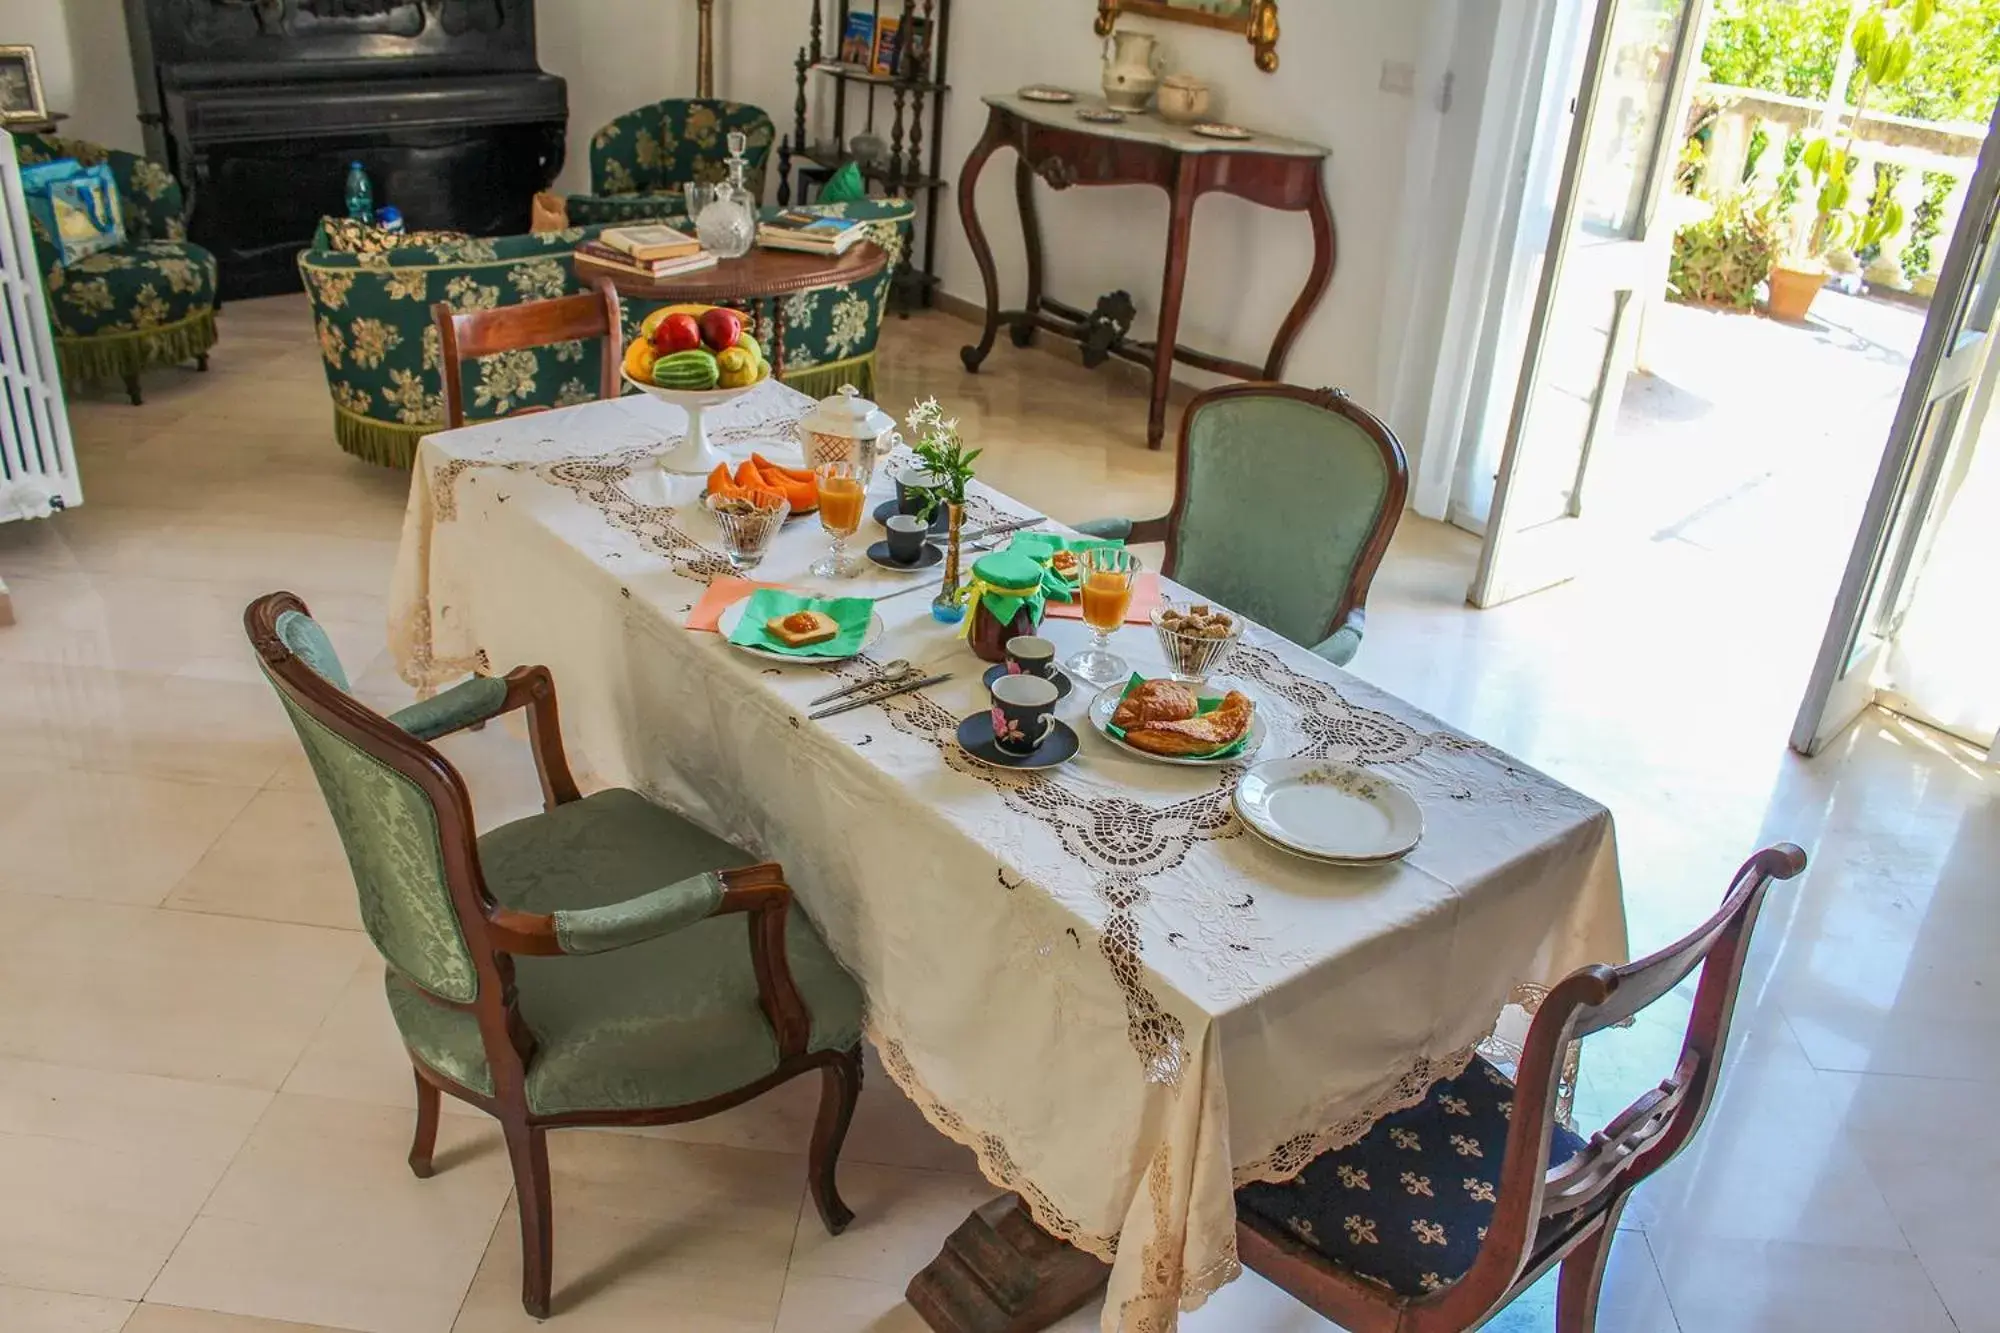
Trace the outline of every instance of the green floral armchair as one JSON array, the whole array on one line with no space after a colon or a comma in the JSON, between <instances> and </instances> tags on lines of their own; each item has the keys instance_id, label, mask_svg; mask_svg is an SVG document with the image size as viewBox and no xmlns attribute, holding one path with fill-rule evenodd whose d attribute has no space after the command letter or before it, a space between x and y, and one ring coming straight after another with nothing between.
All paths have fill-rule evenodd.
<instances>
[{"instance_id":1,"label":"green floral armchair","mask_svg":"<svg viewBox=\"0 0 2000 1333\"><path fill-rule=\"evenodd\" d=\"M601 226L489 239L432 234L366 254L334 247L338 225L329 223L298 258L334 404L335 438L345 451L382 466L409 467L422 437L445 428L440 346L429 308L442 300L467 311L567 295L582 291L571 262L576 246L603 230ZM784 381L810 396L825 396L848 382L873 393L876 352L894 269L909 247L914 209L904 200L873 200L816 207L812 212L866 219L893 261L883 274L857 286L785 296ZM592 400L599 382L602 349L595 343L576 342L482 358L466 370L467 411L476 420L504 416L528 407L561 407ZM627 301L624 310L628 339L653 304Z\"/></svg>"},{"instance_id":2,"label":"green floral armchair","mask_svg":"<svg viewBox=\"0 0 2000 1333\"><path fill-rule=\"evenodd\" d=\"M680 190L688 182L712 183L726 178L727 133L740 129L748 137L746 181L755 198L762 201L770 155L776 139L776 127L765 111L750 105L711 99L670 99L625 114L602 128L591 141L592 193L568 196L568 219L572 226L658 218L684 212Z\"/></svg>"},{"instance_id":3,"label":"green floral armchair","mask_svg":"<svg viewBox=\"0 0 2000 1333\"><path fill-rule=\"evenodd\" d=\"M181 188L166 166L132 153L109 149L83 140L28 134L15 136L16 157L23 165L73 158L85 165L108 164L116 181L127 242L64 267L38 220L34 235L62 376L69 385L115 376L121 380L135 406L143 400L139 377L145 368L193 361L205 371L209 349L216 343L217 263L212 253L186 240L185 201Z\"/></svg>"}]
</instances>

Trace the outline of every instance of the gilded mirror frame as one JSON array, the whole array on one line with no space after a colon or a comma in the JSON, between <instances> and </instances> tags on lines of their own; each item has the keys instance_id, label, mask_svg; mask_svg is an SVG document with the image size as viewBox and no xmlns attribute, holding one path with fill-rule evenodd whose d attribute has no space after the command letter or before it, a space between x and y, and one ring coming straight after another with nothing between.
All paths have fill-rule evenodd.
<instances>
[{"instance_id":1,"label":"gilded mirror frame","mask_svg":"<svg viewBox=\"0 0 2000 1333\"><path fill-rule=\"evenodd\" d=\"M1279 64L1277 45L1279 37L1278 0L1249 0L1247 13L1240 16L1226 16L1201 12L1157 0L1098 0L1096 31L1100 36L1109 36L1121 15L1127 14L1198 25L1243 34L1252 46L1257 67L1267 73L1275 72Z\"/></svg>"}]
</instances>

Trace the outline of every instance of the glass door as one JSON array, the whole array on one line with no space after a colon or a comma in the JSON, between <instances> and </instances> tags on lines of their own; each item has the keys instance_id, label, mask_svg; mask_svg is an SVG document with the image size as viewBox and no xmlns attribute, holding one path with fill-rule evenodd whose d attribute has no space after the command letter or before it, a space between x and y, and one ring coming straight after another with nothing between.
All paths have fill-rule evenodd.
<instances>
[{"instance_id":1,"label":"glass door","mask_svg":"<svg viewBox=\"0 0 2000 1333\"><path fill-rule=\"evenodd\" d=\"M1912 364L1911 372L1791 740L1802 754L1815 755L1874 701L1886 660L1909 609L1918 576L1935 538L1952 479L1963 475L1967 451L1978 435L1988 393L1983 392L2000 300L2000 249L1994 245L2000 198L2000 109L1996 109Z\"/></svg>"},{"instance_id":2,"label":"glass door","mask_svg":"<svg viewBox=\"0 0 2000 1333\"><path fill-rule=\"evenodd\" d=\"M1705 0L1603 0L1593 25L1550 244L1470 602L1490 607L1572 578L1587 563L1588 482L1601 445L1615 426L1622 391L1635 354L1642 298L1664 286L1672 228L1653 226L1675 159L1698 53Z\"/></svg>"}]
</instances>

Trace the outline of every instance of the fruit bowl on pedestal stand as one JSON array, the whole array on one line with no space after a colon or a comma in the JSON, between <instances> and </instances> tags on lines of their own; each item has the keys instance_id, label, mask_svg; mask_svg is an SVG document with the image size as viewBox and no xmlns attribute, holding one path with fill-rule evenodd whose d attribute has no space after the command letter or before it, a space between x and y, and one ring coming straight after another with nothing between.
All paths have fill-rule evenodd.
<instances>
[{"instance_id":1,"label":"fruit bowl on pedestal stand","mask_svg":"<svg viewBox=\"0 0 2000 1333\"><path fill-rule=\"evenodd\" d=\"M623 375L625 382L660 400L681 408L687 414L688 426L684 441L659 459L660 467L667 472L681 474L707 474L727 459L708 439L704 422L704 412L733 402L754 390L758 384L700 391L668 389L636 379L628 373Z\"/></svg>"}]
</instances>

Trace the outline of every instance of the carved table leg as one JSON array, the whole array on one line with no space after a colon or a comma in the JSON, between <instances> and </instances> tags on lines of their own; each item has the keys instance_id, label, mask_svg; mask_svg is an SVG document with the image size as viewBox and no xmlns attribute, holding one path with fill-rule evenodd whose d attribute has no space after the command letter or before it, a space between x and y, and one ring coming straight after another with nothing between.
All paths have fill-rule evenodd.
<instances>
[{"instance_id":1,"label":"carved table leg","mask_svg":"<svg viewBox=\"0 0 2000 1333\"><path fill-rule=\"evenodd\" d=\"M1304 288L1277 334L1264 369L1264 379L1272 381L1282 380L1286 363L1293 344L1328 289L1337 264L1338 248L1337 233L1325 187L1324 175L1319 162L1310 166L1317 180L1307 209L1314 239L1314 263Z\"/></svg>"},{"instance_id":2,"label":"carved table leg","mask_svg":"<svg viewBox=\"0 0 2000 1333\"><path fill-rule=\"evenodd\" d=\"M1149 415L1148 448L1159 450L1165 437L1167 405L1171 388L1178 328L1188 263L1192 217L1197 194L1196 161L1191 155L1183 160L1175 183L1170 192L1170 215L1166 261L1154 355L1152 395Z\"/></svg>"},{"instance_id":3,"label":"carved table leg","mask_svg":"<svg viewBox=\"0 0 2000 1333\"><path fill-rule=\"evenodd\" d=\"M1111 1269L1092 1256L1054 1238L1037 1227L1018 1197L1010 1192L975 1210L948 1238L938 1257L912 1279L905 1292L912 1307L937 1333L1039 1333L1089 1302L1104 1289Z\"/></svg>"},{"instance_id":4,"label":"carved table leg","mask_svg":"<svg viewBox=\"0 0 2000 1333\"><path fill-rule=\"evenodd\" d=\"M1041 308L1044 278L1044 258L1042 238L1034 192L1034 172L1024 156L1016 164L1016 197L1025 240L1027 292L1023 314L1014 321L1011 331L1011 339L1017 347L1027 347L1033 342L1037 327L1035 319Z\"/></svg>"},{"instance_id":5,"label":"carved table leg","mask_svg":"<svg viewBox=\"0 0 2000 1333\"><path fill-rule=\"evenodd\" d=\"M976 202L976 189L979 177L989 159L1007 137L1006 125L997 107L990 117L986 132L969 156L961 173L959 185L959 208L961 220L982 278L986 300L984 329L979 343L962 348L961 358L967 370L975 373L993 348L998 333L1000 304L997 272L989 242L979 220Z\"/></svg>"}]
</instances>

